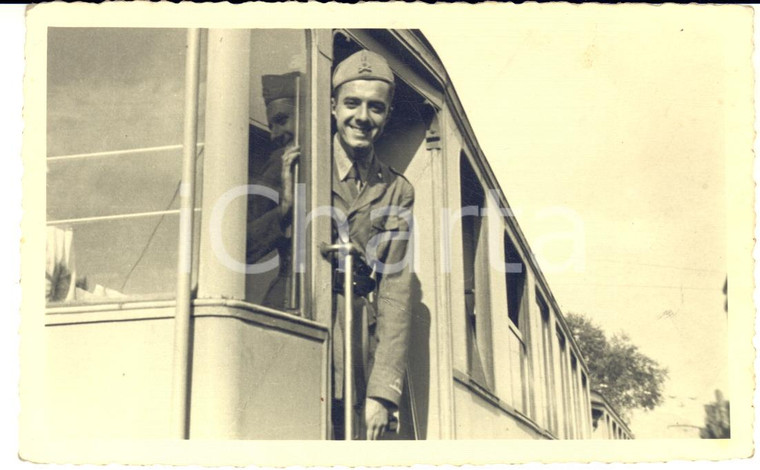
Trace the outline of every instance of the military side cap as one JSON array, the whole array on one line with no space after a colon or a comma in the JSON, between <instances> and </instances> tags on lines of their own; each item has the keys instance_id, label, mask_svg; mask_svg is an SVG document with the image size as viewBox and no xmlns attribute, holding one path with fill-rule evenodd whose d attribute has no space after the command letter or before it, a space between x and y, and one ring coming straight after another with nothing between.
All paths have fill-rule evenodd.
<instances>
[{"instance_id":1,"label":"military side cap","mask_svg":"<svg viewBox=\"0 0 760 470\"><path fill-rule=\"evenodd\" d=\"M394 76L387 62L381 55L367 50L362 50L345 59L335 68L332 79L332 89L335 90L341 85L347 82L355 80L377 80L384 81L392 85L394 84Z\"/></svg>"},{"instance_id":2,"label":"military side cap","mask_svg":"<svg viewBox=\"0 0 760 470\"><path fill-rule=\"evenodd\" d=\"M285 98L295 98L295 82L300 73L296 71L285 74L277 75L264 75L261 77L262 87L262 94L266 105L275 100Z\"/></svg>"}]
</instances>

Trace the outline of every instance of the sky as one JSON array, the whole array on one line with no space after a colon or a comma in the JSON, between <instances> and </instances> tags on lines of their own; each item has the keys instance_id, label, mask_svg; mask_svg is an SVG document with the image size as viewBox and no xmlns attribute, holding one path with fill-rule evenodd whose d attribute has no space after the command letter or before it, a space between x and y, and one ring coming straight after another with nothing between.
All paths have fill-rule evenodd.
<instances>
[{"instance_id":1,"label":"sky","mask_svg":"<svg viewBox=\"0 0 760 470\"><path fill-rule=\"evenodd\" d=\"M694 428L703 424L703 405L713 399L715 389L727 390L727 324L722 289L726 274L726 214L723 98L729 85L723 65L727 34L709 20L709 12L681 16L659 15L656 8L633 20L626 10L610 15L610 9L526 9L475 25L463 22L461 28L423 30L445 65L480 144L544 272L562 311L586 314L609 334L626 332L637 347L669 370L664 404L650 413L634 413L631 425L637 438L693 436Z\"/></svg>"},{"instance_id":2,"label":"sky","mask_svg":"<svg viewBox=\"0 0 760 470\"><path fill-rule=\"evenodd\" d=\"M720 153L722 133L720 113L722 33L711 29L708 17L690 18L690 22L659 22L655 14L635 27L625 18L599 20L592 15L566 17L535 12L496 23L485 22L456 28L423 30L446 66L481 145L490 162L528 240L537 253L553 291L563 311L585 313L611 333L624 329L641 349L670 369L669 399L660 410L634 417L633 427L637 437L657 437L674 433L669 423L702 424L702 404L712 399L714 388L727 389L722 283L725 277L725 191ZM584 248L577 271L559 268L574 245L553 242L546 236L568 230L570 221L581 221ZM2 187L11 194L6 207L20 207L20 165L2 172ZM3 117L13 119L12 111L21 109L20 86L10 79L1 86L4 100ZM4 35L16 35L3 52L18 62L22 31L17 14L2 29ZM20 150L20 124L3 125L3 138L11 154ZM11 320L2 342L10 358L18 351L17 324ZM16 282L18 251L12 249L3 273L3 286ZM15 247L21 232L4 231L3 247ZM4 403L17 403L16 389L4 386ZM17 443L6 438L3 450L14 456ZM5 361L9 374L17 374L11 361ZM21 76L7 69L3 79Z\"/></svg>"}]
</instances>

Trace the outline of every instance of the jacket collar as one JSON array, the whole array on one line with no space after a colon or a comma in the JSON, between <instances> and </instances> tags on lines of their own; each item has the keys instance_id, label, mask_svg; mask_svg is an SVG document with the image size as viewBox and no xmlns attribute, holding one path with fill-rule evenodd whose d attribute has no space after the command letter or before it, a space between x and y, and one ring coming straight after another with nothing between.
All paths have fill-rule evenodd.
<instances>
[{"instance_id":1,"label":"jacket collar","mask_svg":"<svg viewBox=\"0 0 760 470\"><path fill-rule=\"evenodd\" d=\"M348 156L338 140L338 136L335 135L333 141L333 191L345 202L349 215L373 202L384 194L390 180L390 175L385 165L381 163L373 151L369 168L366 176L366 180L362 189L354 201L352 200L351 194L345 183L345 179L353 165L353 163Z\"/></svg>"}]
</instances>

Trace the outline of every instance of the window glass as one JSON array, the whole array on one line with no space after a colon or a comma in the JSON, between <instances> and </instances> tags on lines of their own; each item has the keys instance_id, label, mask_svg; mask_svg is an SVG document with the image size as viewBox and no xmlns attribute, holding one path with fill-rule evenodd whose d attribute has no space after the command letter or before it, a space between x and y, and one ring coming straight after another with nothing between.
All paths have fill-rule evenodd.
<instances>
[{"instance_id":1,"label":"window glass","mask_svg":"<svg viewBox=\"0 0 760 470\"><path fill-rule=\"evenodd\" d=\"M293 211L282 211L278 201L282 200L286 179L295 177L293 167L283 169L283 161L288 158L288 149L298 144L304 151L308 117L304 109L308 97L306 31L291 29L273 30L251 30L249 116L249 184L268 189L270 194L253 194L249 196L248 207L247 263L260 267L257 271L246 276L246 301L284 309L297 309L297 299L290 296L298 290L298 278L293 279L292 255L293 233L291 223ZM305 169L303 151L299 159L300 168ZM299 180L304 182L304 171L299 171Z\"/></svg>"},{"instance_id":2,"label":"window glass","mask_svg":"<svg viewBox=\"0 0 760 470\"><path fill-rule=\"evenodd\" d=\"M179 194L183 135L186 29L93 28L49 28L48 33L47 143L47 243L46 272L48 301L100 300L127 296L174 292L176 284ZM200 109L202 115L205 74L201 65ZM199 141L203 134L203 115L199 119Z\"/></svg>"}]
</instances>

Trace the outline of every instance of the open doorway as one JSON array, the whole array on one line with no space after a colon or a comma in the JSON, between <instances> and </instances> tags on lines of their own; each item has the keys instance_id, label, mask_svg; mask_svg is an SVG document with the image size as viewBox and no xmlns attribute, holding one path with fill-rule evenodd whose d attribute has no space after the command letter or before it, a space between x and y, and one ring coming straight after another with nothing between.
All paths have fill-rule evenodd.
<instances>
[{"instance_id":1,"label":"open doorway","mask_svg":"<svg viewBox=\"0 0 760 470\"><path fill-rule=\"evenodd\" d=\"M415 188L416 195L424 196L415 203L415 215L420 205L428 206L429 193L425 190L430 184L428 173L420 172L420 168L428 166L429 153L426 147L426 136L436 116L436 109L394 70L395 78L395 92L389 121L375 145L376 157L407 178ZM412 326L406 378L399 407L399 433L386 433L385 439L426 439L430 388L430 362L429 341L431 325L431 309L422 302L423 284L415 272L412 277L411 295L412 311ZM354 39L340 32L335 32L333 44L333 64L337 65L351 55L364 48ZM331 128L332 134L336 132L334 119ZM416 214L416 221L424 222Z\"/></svg>"}]
</instances>

